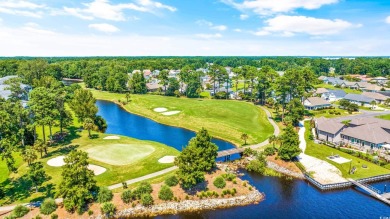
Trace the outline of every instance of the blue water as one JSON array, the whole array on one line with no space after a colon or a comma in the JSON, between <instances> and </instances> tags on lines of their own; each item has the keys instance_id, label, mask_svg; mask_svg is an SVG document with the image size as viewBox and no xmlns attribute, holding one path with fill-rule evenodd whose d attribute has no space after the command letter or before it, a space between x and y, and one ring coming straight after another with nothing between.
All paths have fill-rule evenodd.
<instances>
[{"instance_id":1,"label":"blue water","mask_svg":"<svg viewBox=\"0 0 390 219\"><path fill-rule=\"evenodd\" d=\"M186 146L189 140L195 136L195 132L181 128L164 125L147 118L129 113L113 102L98 100L96 104L99 110L97 115L101 115L106 121L108 126L106 133L122 135L131 137L143 140L147 140L159 142L175 148L180 151ZM219 150L223 150L235 148L234 144L218 139L211 140L218 146Z\"/></svg>"},{"instance_id":2,"label":"blue water","mask_svg":"<svg viewBox=\"0 0 390 219\"><path fill-rule=\"evenodd\" d=\"M248 173L244 171L245 175L241 178L247 180L261 192L265 194L265 200L255 205L198 212L199 213L160 216L157 218L224 218L228 219L233 218L237 219L246 218L343 218L368 218L381 219L390 218L390 207L369 196L359 189L350 189L325 192L320 191L307 182L302 180L289 180L284 178L274 177L267 177L256 174ZM194 132L179 128L163 125L146 118L131 114L122 109L114 103L103 101L98 101L99 114L105 118L108 124L107 133L123 135L139 139L150 140L160 142L180 150L186 145L189 139L195 136ZM235 146L231 144L220 140L212 140L218 145L220 150L229 149ZM371 184L378 189L383 191L386 184L387 186L387 192L390 192L390 181Z\"/></svg>"}]
</instances>

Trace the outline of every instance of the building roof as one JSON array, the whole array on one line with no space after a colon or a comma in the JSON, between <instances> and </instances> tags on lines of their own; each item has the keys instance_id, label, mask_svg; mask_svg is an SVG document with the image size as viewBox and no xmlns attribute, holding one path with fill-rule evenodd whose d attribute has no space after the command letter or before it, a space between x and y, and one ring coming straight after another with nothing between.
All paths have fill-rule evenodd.
<instances>
[{"instance_id":1,"label":"building roof","mask_svg":"<svg viewBox=\"0 0 390 219\"><path fill-rule=\"evenodd\" d=\"M306 99L306 100L311 104L306 106L316 106L331 105L329 102L319 97L310 97Z\"/></svg>"},{"instance_id":2,"label":"building roof","mask_svg":"<svg viewBox=\"0 0 390 219\"><path fill-rule=\"evenodd\" d=\"M157 89L164 86L160 85L162 84L154 83L146 83L146 86L148 90L152 90Z\"/></svg>"},{"instance_id":3,"label":"building roof","mask_svg":"<svg viewBox=\"0 0 390 219\"><path fill-rule=\"evenodd\" d=\"M360 85L356 82L354 82L344 81L343 84L345 84L347 86L353 86L358 85L358 86Z\"/></svg>"},{"instance_id":4,"label":"building roof","mask_svg":"<svg viewBox=\"0 0 390 219\"><path fill-rule=\"evenodd\" d=\"M361 87L362 89L375 91L379 91L383 88L382 87L375 84L373 84L366 82L357 82L360 88Z\"/></svg>"},{"instance_id":5,"label":"building roof","mask_svg":"<svg viewBox=\"0 0 390 219\"><path fill-rule=\"evenodd\" d=\"M327 77L327 76L322 76L318 77L319 78L317 79L322 81L328 78Z\"/></svg>"},{"instance_id":6,"label":"building roof","mask_svg":"<svg viewBox=\"0 0 390 219\"><path fill-rule=\"evenodd\" d=\"M371 117L364 117L360 118L355 118L350 121L349 124L357 126L365 125L366 124L375 124L380 127L388 129L390 129L390 121L382 119Z\"/></svg>"},{"instance_id":7,"label":"building roof","mask_svg":"<svg viewBox=\"0 0 390 219\"><path fill-rule=\"evenodd\" d=\"M321 94L330 92L325 88L316 88L318 89L314 92L317 94Z\"/></svg>"},{"instance_id":8,"label":"building roof","mask_svg":"<svg viewBox=\"0 0 390 219\"><path fill-rule=\"evenodd\" d=\"M387 80L387 78L383 77L377 77L373 78L373 80Z\"/></svg>"},{"instance_id":9,"label":"building roof","mask_svg":"<svg viewBox=\"0 0 390 219\"><path fill-rule=\"evenodd\" d=\"M389 133L384 129L377 124L375 123L371 123L367 124L355 127L349 127L344 129L341 133L341 134L360 139L361 140L377 144L385 143L389 143L390 141L390 133Z\"/></svg>"},{"instance_id":10,"label":"building roof","mask_svg":"<svg viewBox=\"0 0 390 219\"><path fill-rule=\"evenodd\" d=\"M343 90L328 90L331 95L332 93L335 97L340 98L344 98L346 96L346 92Z\"/></svg>"},{"instance_id":11,"label":"building roof","mask_svg":"<svg viewBox=\"0 0 390 219\"><path fill-rule=\"evenodd\" d=\"M373 92L363 92L362 95L367 97L372 98L376 100L384 101L388 99L389 97L379 93Z\"/></svg>"},{"instance_id":12,"label":"building roof","mask_svg":"<svg viewBox=\"0 0 390 219\"><path fill-rule=\"evenodd\" d=\"M344 99L351 101L362 102L366 103L370 103L375 100L375 99L365 96L358 94L348 94L346 95L345 95Z\"/></svg>"},{"instance_id":13,"label":"building roof","mask_svg":"<svg viewBox=\"0 0 390 219\"><path fill-rule=\"evenodd\" d=\"M316 120L316 126L318 130L326 132L331 134L335 134L341 130L345 125L344 124L332 119L327 119L323 117L320 118Z\"/></svg>"}]
</instances>

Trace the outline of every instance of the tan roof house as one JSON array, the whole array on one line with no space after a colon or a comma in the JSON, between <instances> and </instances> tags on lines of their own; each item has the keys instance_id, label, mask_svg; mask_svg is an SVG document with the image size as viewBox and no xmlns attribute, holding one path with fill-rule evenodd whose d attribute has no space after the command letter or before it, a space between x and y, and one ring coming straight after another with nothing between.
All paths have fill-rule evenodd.
<instances>
[{"instance_id":1,"label":"tan roof house","mask_svg":"<svg viewBox=\"0 0 390 219\"><path fill-rule=\"evenodd\" d=\"M319 97L310 97L305 100L303 105L304 105L305 108L311 110L327 108L331 106L331 103Z\"/></svg>"}]
</instances>

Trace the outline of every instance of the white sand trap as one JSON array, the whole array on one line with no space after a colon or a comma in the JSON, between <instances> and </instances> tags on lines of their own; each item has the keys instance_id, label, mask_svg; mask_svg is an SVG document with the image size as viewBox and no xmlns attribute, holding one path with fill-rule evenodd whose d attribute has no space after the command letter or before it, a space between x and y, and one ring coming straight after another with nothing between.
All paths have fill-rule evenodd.
<instances>
[{"instance_id":1,"label":"white sand trap","mask_svg":"<svg viewBox=\"0 0 390 219\"><path fill-rule=\"evenodd\" d=\"M108 136L102 139L109 140L120 139L120 137L118 136Z\"/></svg>"},{"instance_id":2,"label":"white sand trap","mask_svg":"<svg viewBox=\"0 0 390 219\"><path fill-rule=\"evenodd\" d=\"M157 161L160 163L173 163L176 156L165 156L161 158Z\"/></svg>"},{"instance_id":3,"label":"white sand trap","mask_svg":"<svg viewBox=\"0 0 390 219\"><path fill-rule=\"evenodd\" d=\"M155 112L160 112L158 113L162 112L166 112L168 109L163 107L159 107L154 109Z\"/></svg>"},{"instance_id":4,"label":"white sand trap","mask_svg":"<svg viewBox=\"0 0 390 219\"><path fill-rule=\"evenodd\" d=\"M341 164L350 162L351 160L341 157L335 158L337 157L332 158L332 159L329 157L326 158L337 163Z\"/></svg>"},{"instance_id":5,"label":"white sand trap","mask_svg":"<svg viewBox=\"0 0 390 219\"><path fill-rule=\"evenodd\" d=\"M47 164L50 166L56 167L60 167L64 165L65 165L64 158L66 156L57 156L59 157L53 158L47 161Z\"/></svg>"},{"instance_id":6,"label":"white sand trap","mask_svg":"<svg viewBox=\"0 0 390 219\"><path fill-rule=\"evenodd\" d=\"M180 113L180 111L170 111L162 113L163 115L167 116L174 115Z\"/></svg>"},{"instance_id":7,"label":"white sand trap","mask_svg":"<svg viewBox=\"0 0 390 219\"><path fill-rule=\"evenodd\" d=\"M106 168L99 166L91 164L89 164L88 167L88 169L93 171L94 173L94 175L99 175L105 172L106 170Z\"/></svg>"}]
</instances>

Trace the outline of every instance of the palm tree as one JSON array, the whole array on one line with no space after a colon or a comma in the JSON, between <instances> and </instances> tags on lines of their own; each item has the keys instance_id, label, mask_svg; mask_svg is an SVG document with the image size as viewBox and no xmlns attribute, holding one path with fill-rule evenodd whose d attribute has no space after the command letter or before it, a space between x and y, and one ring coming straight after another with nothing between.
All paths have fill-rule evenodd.
<instances>
[{"instance_id":1,"label":"palm tree","mask_svg":"<svg viewBox=\"0 0 390 219\"><path fill-rule=\"evenodd\" d=\"M129 91L128 93L127 91L125 95L127 102L128 103L129 103L130 95Z\"/></svg>"},{"instance_id":2,"label":"palm tree","mask_svg":"<svg viewBox=\"0 0 390 219\"><path fill-rule=\"evenodd\" d=\"M91 131L94 127L94 122L91 118L87 118L84 120L83 127L84 129L88 130L88 135L90 139L91 137Z\"/></svg>"},{"instance_id":3,"label":"palm tree","mask_svg":"<svg viewBox=\"0 0 390 219\"><path fill-rule=\"evenodd\" d=\"M244 133L241 135L241 139L244 140L244 145L248 144L247 143L247 139L249 138L248 134Z\"/></svg>"},{"instance_id":4,"label":"palm tree","mask_svg":"<svg viewBox=\"0 0 390 219\"><path fill-rule=\"evenodd\" d=\"M370 102L372 103L370 103L373 110L377 104L377 103L374 99L373 101Z\"/></svg>"},{"instance_id":5,"label":"palm tree","mask_svg":"<svg viewBox=\"0 0 390 219\"><path fill-rule=\"evenodd\" d=\"M33 147L36 151L40 153L40 155L41 159L43 157L42 154L44 151L46 155L47 153L47 144L43 141L39 139L37 140L36 140Z\"/></svg>"},{"instance_id":6,"label":"palm tree","mask_svg":"<svg viewBox=\"0 0 390 219\"><path fill-rule=\"evenodd\" d=\"M27 148L23 154L22 153L23 161L24 161L28 163L28 166L30 166L32 162L34 162L37 158L37 156L34 149L28 148L28 150Z\"/></svg>"}]
</instances>

